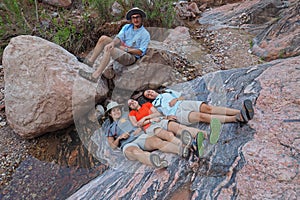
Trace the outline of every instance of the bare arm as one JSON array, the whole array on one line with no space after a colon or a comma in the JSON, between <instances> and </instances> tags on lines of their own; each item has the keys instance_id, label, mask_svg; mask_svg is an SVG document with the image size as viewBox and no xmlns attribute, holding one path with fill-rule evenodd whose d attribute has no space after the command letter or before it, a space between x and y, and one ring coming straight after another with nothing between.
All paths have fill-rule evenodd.
<instances>
[{"instance_id":1,"label":"bare arm","mask_svg":"<svg viewBox=\"0 0 300 200\"><path fill-rule=\"evenodd\" d=\"M184 100L184 97L180 96L180 97L172 99L169 103L169 106L172 107L176 104L177 100L178 101Z\"/></svg>"},{"instance_id":2,"label":"bare arm","mask_svg":"<svg viewBox=\"0 0 300 200\"><path fill-rule=\"evenodd\" d=\"M121 40L117 37L115 37L112 42L114 45L114 46L120 44L121 42Z\"/></svg>"},{"instance_id":3,"label":"bare arm","mask_svg":"<svg viewBox=\"0 0 300 200\"><path fill-rule=\"evenodd\" d=\"M154 107L150 107L152 108L150 109L152 113L153 114L148 115L149 119L161 116L163 115L153 106Z\"/></svg>"},{"instance_id":4,"label":"bare arm","mask_svg":"<svg viewBox=\"0 0 300 200\"><path fill-rule=\"evenodd\" d=\"M124 133L115 139L113 138L115 137L106 137L108 138L108 142L111 148L114 149L115 149L119 146L121 138L122 139L127 139L129 137L129 133L125 132L127 133Z\"/></svg>"},{"instance_id":5,"label":"bare arm","mask_svg":"<svg viewBox=\"0 0 300 200\"><path fill-rule=\"evenodd\" d=\"M141 56L142 55L142 51L140 49L136 49L131 47L128 47L121 45L120 48L121 49L124 51L129 53L135 55Z\"/></svg>"},{"instance_id":6,"label":"bare arm","mask_svg":"<svg viewBox=\"0 0 300 200\"><path fill-rule=\"evenodd\" d=\"M116 37L117 38L114 38L112 42L111 42L105 46L105 50L108 51L112 50L114 47L120 43L121 43L121 40L120 39Z\"/></svg>"},{"instance_id":7,"label":"bare arm","mask_svg":"<svg viewBox=\"0 0 300 200\"><path fill-rule=\"evenodd\" d=\"M129 116L129 120L130 120L133 126L137 127L141 127L149 123L150 123L150 119L146 118L149 116L144 117L138 121L137 121L135 116Z\"/></svg>"}]
</instances>

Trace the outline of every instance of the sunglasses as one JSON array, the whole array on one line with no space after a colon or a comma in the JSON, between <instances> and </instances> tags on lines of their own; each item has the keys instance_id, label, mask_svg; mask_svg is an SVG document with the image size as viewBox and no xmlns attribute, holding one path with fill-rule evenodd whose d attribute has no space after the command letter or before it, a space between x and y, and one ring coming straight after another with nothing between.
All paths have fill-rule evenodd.
<instances>
[{"instance_id":1,"label":"sunglasses","mask_svg":"<svg viewBox=\"0 0 300 200\"><path fill-rule=\"evenodd\" d=\"M131 19L140 19L142 17L140 16L132 16Z\"/></svg>"}]
</instances>

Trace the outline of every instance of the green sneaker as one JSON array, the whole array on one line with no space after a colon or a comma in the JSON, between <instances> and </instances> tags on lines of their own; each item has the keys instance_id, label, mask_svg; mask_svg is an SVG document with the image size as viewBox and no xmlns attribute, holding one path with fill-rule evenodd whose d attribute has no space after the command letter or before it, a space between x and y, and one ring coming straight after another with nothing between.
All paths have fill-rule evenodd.
<instances>
[{"instance_id":1,"label":"green sneaker","mask_svg":"<svg viewBox=\"0 0 300 200\"><path fill-rule=\"evenodd\" d=\"M209 140L211 144L216 144L218 141L220 135L221 127L222 126L220 120L216 118L212 118L210 124L210 135Z\"/></svg>"},{"instance_id":2,"label":"green sneaker","mask_svg":"<svg viewBox=\"0 0 300 200\"><path fill-rule=\"evenodd\" d=\"M202 157L204 153L204 147L203 143L204 139L204 134L203 132L199 132L197 135L196 141L197 143L197 152L198 156L197 154L198 157Z\"/></svg>"}]
</instances>

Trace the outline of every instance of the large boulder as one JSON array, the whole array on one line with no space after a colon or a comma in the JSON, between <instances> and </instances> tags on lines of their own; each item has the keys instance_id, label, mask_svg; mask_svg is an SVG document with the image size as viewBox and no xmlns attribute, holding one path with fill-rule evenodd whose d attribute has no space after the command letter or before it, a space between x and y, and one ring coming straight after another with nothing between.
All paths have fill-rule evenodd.
<instances>
[{"instance_id":1,"label":"large boulder","mask_svg":"<svg viewBox=\"0 0 300 200\"><path fill-rule=\"evenodd\" d=\"M28 138L32 138L45 133L61 129L71 124L82 115L93 109L95 104L107 98L109 81L104 78L100 79L97 84L92 83L80 77L77 72L79 68L83 68L87 71L91 71L95 70L77 61L76 57L59 46L38 37L26 36L19 36L12 39L8 46L5 49L3 56L3 62L5 77L5 99L7 119L14 131L23 137ZM191 53L196 50L189 45L186 41L191 39L186 28L180 27L174 30L155 28L151 29L152 35L152 39L146 56L135 64L127 67L121 66L116 62L113 63L116 75L113 79L112 93L111 97L116 100L121 99L128 99L134 90L163 85L170 85L184 80L181 74L171 66L179 65L180 56L186 48L189 48ZM168 50L167 45L174 45L182 42L182 48L172 51ZM99 56L96 61L95 68L101 61L101 56ZM191 73L193 69L187 68L185 73Z\"/></svg>"},{"instance_id":2,"label":"large boulder","mask_svg":"<svg viewBox=\"0 0 300 200\"><path fill-rule=\"evenodd\" d=\"M97 130L92 137L93 143L98 145L94 150L90 149L100 161L110 163L110 169L83 187L69 198L70 199L163 199L230 199L234 198L243 199L296 199L299 188L299 178L298 174L299 164L299 117L300 112L299 86L300 75L299 71L300 57L298 57L275 61L261 65L238 69L215 72L185 83L174 85L173 88L182 91L186 97L192 99L205 100L210 104L231 107L240 109L244 99L251 99L255 105L255 118L247 124L229 123L223 125L221 135L218 143L210 148L210 151L205 158L199 161L192 155L188 161L174 155L162 153L171 165L165 170L157 170L138 163L126 160L121 153L116 151L112 153L108 150L102 130ZM208 130L208 125L202 123L194 125L200 128Z\"/></svg>"},{"instance_id":3,"label":"large boulder","mask_svg":"<svg viewBox=\"0 0 300 200\"><path fill-rule=\"evenodd\" d=\"M253 44L251 49L252 53L268 61L280 58L283 58L300 55L300 51L298 47L300 40L300 29L298 22L300 18L299 13L300 3L296 0L289 1L269 0L254 0L252 1L242 1L238 3L230 4L215 8L208 12L205 12L199 21L202 24L211 24L210 29L215 29L232 27L245 29L254 34L259 34L253 39Z\"/></svg>"},{"instance_id":4,"label":"large boulder","mask_svg":"<svg viewBox=\"0 0 300 200\"><path fill-rule=\"evenodd\" d=\"M256 117L249 123L256 132L255 137L241 148L241 154L247 164L237 173L236 180L236 188L239 192L240 199L295 199L299 198L300 184L299 168L300 158L300 128L299 124L300 108L300 56L296 57L272 62L270 67L261 74L256 80L260 85L261 89L256 102ZM225 194L227 190L223 190L220 196Z\"/></svg>"},{"instance_id":5,"label":"large boulder","mask_svg":"<svg viewBox=\"0 0 300 200\"><path fill-rule=\"evenodd\" d=\"M3 59L5 86L5 108L7 120L12 129L21 136L25 138L32 138L45 133L61 129L66 127L73 123L73 108L82 111L82 105L95 105L95 99L100 99L105 97L108 91L106 84L101 81L98 86L87 81L78 76L77 72L79 68L88 68L83 64L78 62L75 56L71 54L61 47L55 44L38 37L30 36L19 36L12 39L9 44L4 50Z\"/></svg>"},{"instance_id":6,"label":"large boulder","mask_svg":"<svg viewBox=\"0 0 300 200\"><path fill-rule=\"evenodd\" d=\"M285 58L300 55L300 50L299 46L300 42L300 28L299 24L300 18L299 12L300 8L300 1L292 1L283 11L278 17L275 22L266 27L265 30L258 35L254 39L254 44L252 48L252 53L268 61L280 58Z\"/></svg>"}]
</instances>

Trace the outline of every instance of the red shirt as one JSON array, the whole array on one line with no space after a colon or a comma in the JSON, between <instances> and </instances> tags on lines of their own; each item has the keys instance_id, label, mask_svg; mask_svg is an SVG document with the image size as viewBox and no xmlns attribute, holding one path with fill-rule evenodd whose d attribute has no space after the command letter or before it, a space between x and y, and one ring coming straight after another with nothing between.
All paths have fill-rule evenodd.
<instances>
[{"instance_id":1,"label":"red shirt","mask_svg":"<svg viewBox=\"0 0 300 200\"><path fill-rule=\"evenodd\" d=\"M151 114L152 114L151 109L153 107L152 103L148 102L146 103L144 103L139 110L131 110L129 114L129 116L133 116L135 117L137 121L141 120L142 118ZM150 122L149 124L147 124L143 126L144 130L148 128L150 126Z\"/></svg>"}]
</instances>

